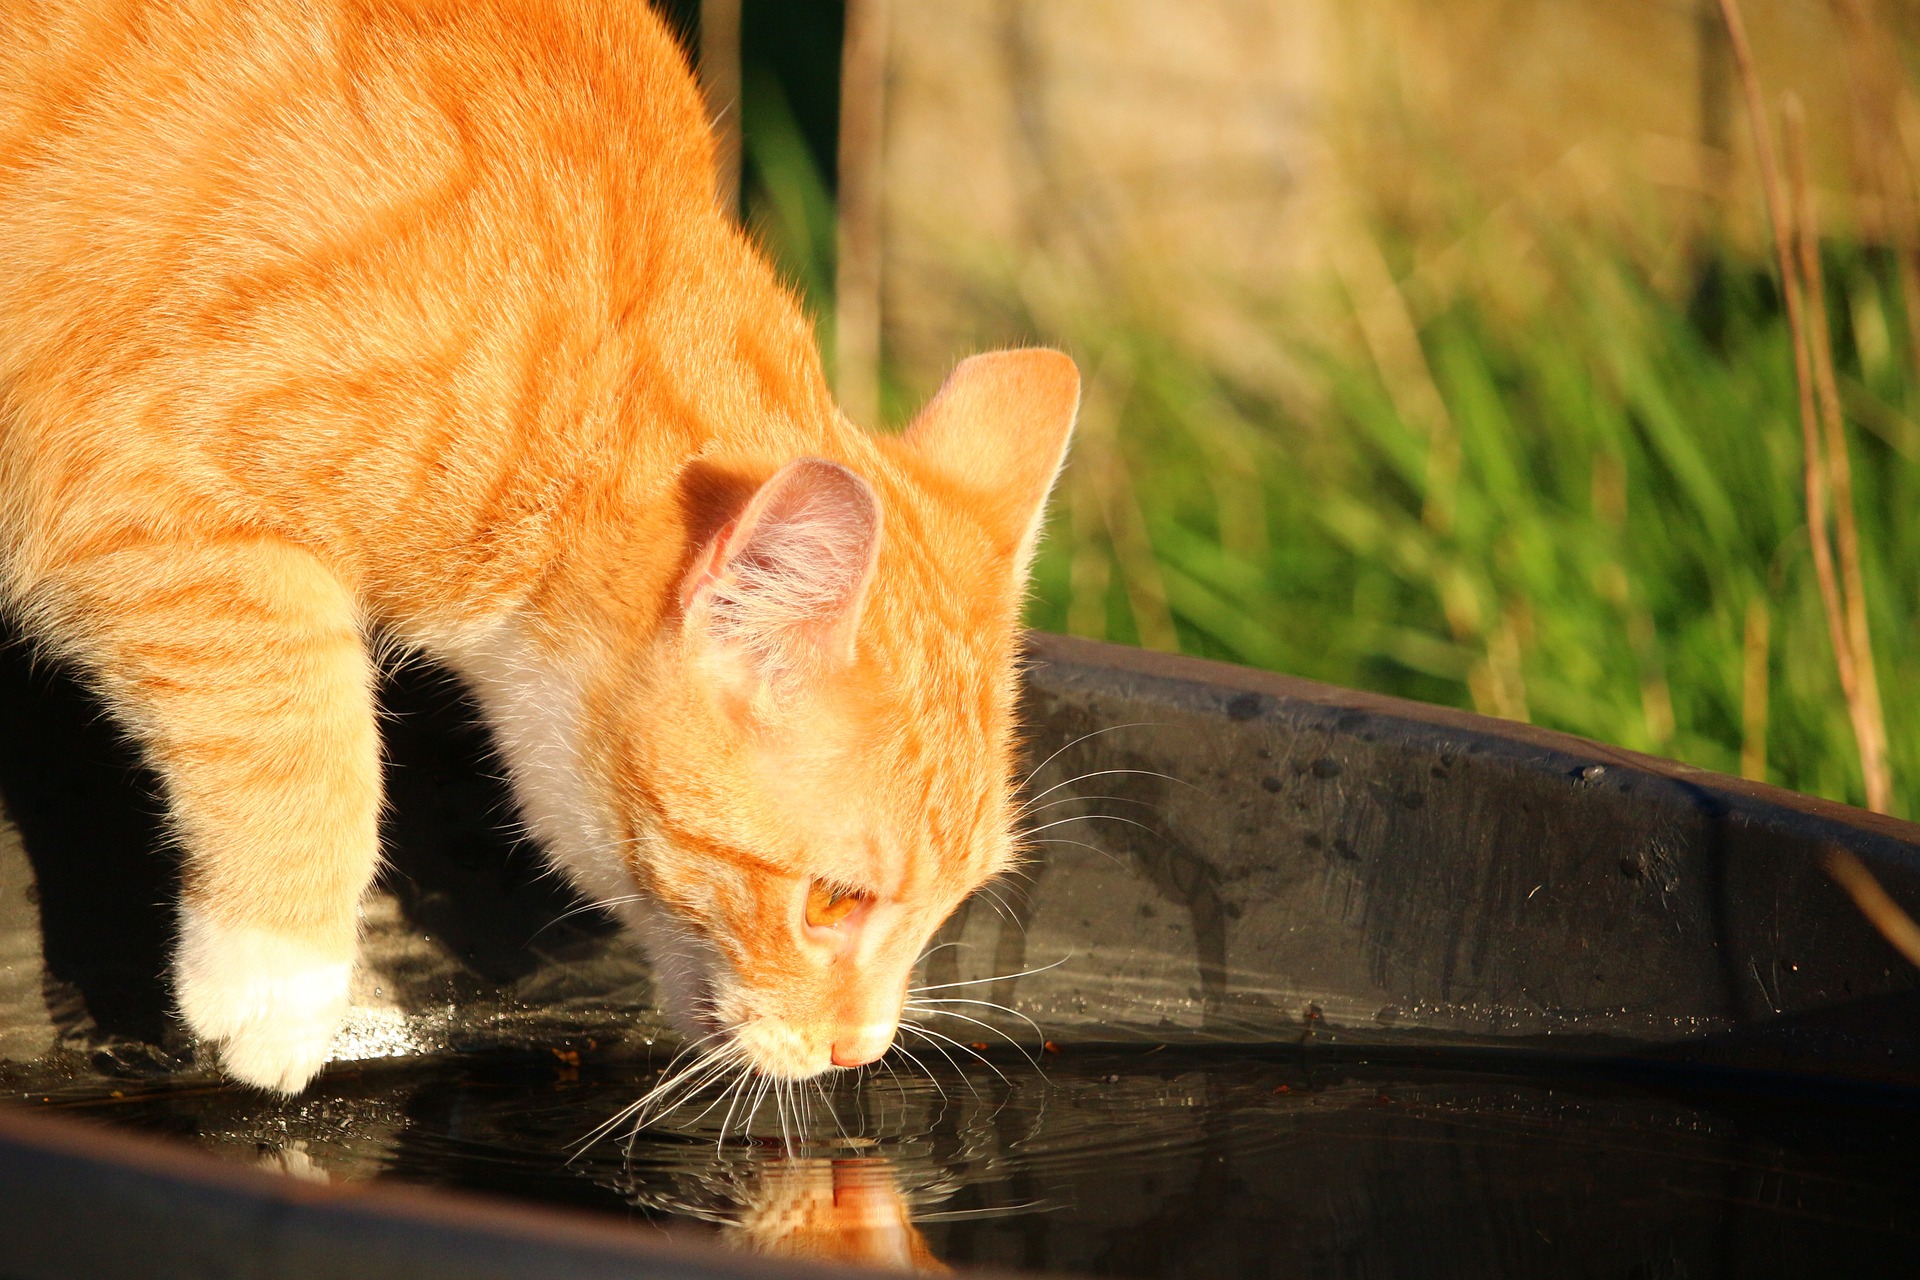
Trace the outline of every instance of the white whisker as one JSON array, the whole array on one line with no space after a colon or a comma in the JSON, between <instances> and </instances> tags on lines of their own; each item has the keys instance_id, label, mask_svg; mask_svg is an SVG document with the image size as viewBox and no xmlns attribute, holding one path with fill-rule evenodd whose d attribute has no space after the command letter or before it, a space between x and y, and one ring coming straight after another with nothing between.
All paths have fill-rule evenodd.
<instances>
[{"instance_id":1,"label":"white whisker","mask_svg":"<svg viewBox=\"0 0 1920 1280\"><path fill-rule=\"evenodd\" d=\"M698 1123L714 1111L729 1094L734 1086L728 1086L717 1091L714 1097L703 1110L683 1123L682 1128L689 1128ZM734 1064L729 1071L721 1073L722 1080L731 1073L743 1081L752 1077L752 1067L750 1062L743 1058Z\"/></svg>"},{"instance_id":2,"label":"white whisker","mask_svg":"<svg viewBox=\"0 0 1920 1280\"><path fill-rule=\"evenodd\" d=\"M1073 957L1070 952L1069 955L1049 964L1013 973L969 980L919 986L909 988L910 995L928 991L941 990L992 983L1020 978L1048 971L1064 964Z\"/></svg>"},{"instance_id":3,"label":"white whisker","mask_svg":"<svg viewBox=\"0 0 1920 1280\"><path fill-rule=\"evenodd\" d=\"M1033 804L1056 791L1080 782L1095 778L1121 775L1146 776L1159 779L1197 791L1197 787L1171 775L1152 770L1129 768L1116 768L1087 772L1061 781L1030 797L1016 812L1016 818L1030 811Z\"/></svg>"},{"instance_id":4,"label":"white whisker","mask_svg":"<svg viewBox=\"0 0 1920 1280\"><path fill-rule=\"evenodd\" d=\"M752 1125L773 1078L764 1076L759 1079L758 1086L752 1091L752 1099L743 1123L742 1139L750 1144L752 1135Z\"/></svg>"},{"instance_id":5,"label":"white whisker","mask_svg":"<svg viewBox=\"0 0 1920 1280\"><path fill-rule=\"evenodd\" d=\"M1109 726L1083 734L1055 750L1037 765L1033 767L1021 781L1019 787L1024 788L1039 772L1060 755L1074 747L1092 739L1109 733L1132 728L1155 727L1166 727L1156 722L1132 722L1124 724Z\"/></svg>"},{"instance_id":6,"label":"white whisker","mask_svg":"<svg viewBox=\"0 0 1920 1280\"><path fill-rule=\"evenodd\" d=\"M1026 830L1021 834L1031 837L1059 826L1081 821L1112 821L1132 826L1156 835L1161 834L1157 829L1133 819L1117 815L1095 813L1078 815L1056 820Z\"/></svg>"},{"instance_id":7,"label":"white whisker","mask_svg":"<svg viewBox=\"0 0 1920 1280\"><path fill-rule=\"evenodd\" d=\"M540 927L527 941L529 944L540 937L547 930L575 916L595 911L608 910L627 903L643 901L646 895L637 893L628 895L619 895L608 899L591 901L567 910Z\"/></svg>"},{"instance_id":8,"label":"white whisker","mask_svg":"<svg viewBox=\"0 0 1920 1280\"><path fill-rule=\"evenodd\" d=\"M1088 842L1062 837L1047 837L1034 843L1068 845L1087 849L1100 855L1124 869L1128 868L1129 864L1110 851Z\"/></svg>"},{"instance_id":9,"label":"white whisker","mask_svg":"<svg viewBox=\"0 0 1920 1280\"><path fill-rule=\"evenodd\" d=\"M718 1037L723 1033L715 1033L682 1047L669 1062L661 1077L647 1093L592 1130L575 1144L574 1157L627 1121L632 1120L629 1138L691 1094L732 1068L742 1051L732 1042L699 1051L677 1071L676 1064L701 1045Z\"/></svg>"},{"instance_id":10,"label":"white whisker","mask_svg":"<svg viewBox=\"0 0 1920 1280\"><path fill-rule=\"evenodd\" d=\"M1046 1034L1031 1017L1006 1005L991 1001L972 999L947 998L934 1000L907 1000L907 1007L933 1013L945 1013L949 1016L965 1017L937 1007L952 1004L964 1004L980 1006L1001 1011L1026 1023L1044 1044ZM967 1019L993 1030L1011 1043L1017 1044L1007 1033L975 1019Z\"/></svg>"},{"instance_id":11,"label":"white whisker","mask_svg":"<svg viewBox=\"0 0 1920 1280\"><path fill-rule=\"evenodd\" d=\"M640 1130L675 1109L695 1093L731 1072L738 1065L733 1052L723 1049L701 1058L674 1080L656 1088L640 1103L639 1114L634 1116L630 1136L637 1135Z\"/></svg>"},{"instance_id":12,"label":"white whisker","mask_svg":"<svg viewBox=\"0 0 1920 1280\"><path fill-rule=\"evenodd\" d=\"M998 1067L978 1051L963 1042L915 1023L911 1024L917 1033L932 1040L945 1042L975 1058L1001 1079L1004 1084L1011 1088L1011 1081ZM1029 1058L1029 1063L1038 1070L1037 1064ZM949 1062L954 1061L942 1049L943 1056L948 1056ZM956 1062L955 1069L959 1070ZM903 1022L903 1026L910 1024ZM963 1079L968 1078L963 1074Z\"/></svg>"},{"instance_id":13,"label":"white whisker","mask_svg":"<svg viewBox=\"0 0 1920 1280\"><path fill-rule=\"evenodd\" d=\"M944 1089L932 1072L917 1056L896 1041L894 1049L912 1062L919 1068L939 1094L944 1105L950 1101ZM901 1022L902 1029L907 1029L909 1025L905 1019Z\"/></svg>"},{"instance_id":14,"label":"white whisker","mask_svg":"<svg viewBox=\"0 0 1920 1280\"><path fill-rule=\"evenodd\" d=\"M981 1100L981 1096L971 1078L946 1049L943 1043L959 1045L957 1041L924 1027L918 1023L903 1019L900 1025L920 1036L936 1051L940 1053L976 1100Z\"/></svg>"},{"instance_id":15,"label":"white whisker","mask_svg":"<svg viewBox=\"0 0 1920 1280\"><path fill-rule=\"evenodd\" d=\"M999 894L984 883L975 892L992 904L1003 919L1008 923L1024 929L1024 925L1019 921L1017 915Z\"/></svg>"},{"instance_id":16,"label":"white whisker","mask_svg":"<svg viewBox=\"0 0 1920 1280\"><path fill-rule=\"evenodd\" d=\"M1074 795L1027 806L1020 811L1022 816L1042 810L1064 805L1099 801L1119 803L1126 803L1157 810L1161 807L1155 802L1121 796L1105 795Z\"/></svg>"},{"instance_id":17,"label":"white whisker","mask_svg":"<svg viewBox=\"0 0 1920 1280\"><path fill-rule=\"evenodd\" d=\"M923 1013L935 1014L954 1018L982 1028L1006 1040L1037 1073L1041 1070L1038 1062L1012 1037L1003 1030L978 1018L948 1010L924 1009ZM969 1045L968 1050L985 1062L984 1058Z\"/></svg>"},{"instance_id":18,"label":"white whisker","mask_svg":"<svg viewBox=\"0 0 1920 1280\"><path fill-rule=\"evenodd\" d=\"M717 1151L723 1148L727 1133L737 1108L745 1094L747 1085L753 1078L751 1071L741 1072L740 1078L722 1095L731 1099L726 1113L722 1121L716 1144Z\"/></svg>"}]
</instances>

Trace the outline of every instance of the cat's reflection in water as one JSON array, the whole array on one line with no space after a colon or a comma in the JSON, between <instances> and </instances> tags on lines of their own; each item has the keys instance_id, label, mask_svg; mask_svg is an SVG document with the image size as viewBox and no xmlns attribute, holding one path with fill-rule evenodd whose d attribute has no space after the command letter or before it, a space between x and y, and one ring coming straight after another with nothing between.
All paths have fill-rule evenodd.
<instances>
[{"instance_id":1,"label":"cat's reflection in water","mask_svg":"<svg viewBox=\"0 0 1920 1280\"><path fill-rule=\"evenodd\" d=\"M928 1272L949 1271L932 1253L911 1218L911 1210L889 1160L870 1156L854 1158L788 1158L772 1160L758 1166L757 1175L736 1219L722 1227L722 1238L733 1245L766 1255L810 1258Z\"/></svg>"},{"instance_id":2,"label":"cat's reflection in water","mask_svg":"<svg viewBox=\"0 0 1920 1280\"><path fill-rule=\"evenodd\" d=\"M726 1207L689 1203L675 1206L683 1215L719 1224L719 1238L730 1246L769 1256L806 1258L943 1274L950 1270L934 1256L912 1219L912 1210L891 1161L877 1156L818 1158L790 1156L753 1163L750 1173L727 1178ZM308 1142L260 1143L257 1165L304 1181L333 1182L333 1173L309 1150Z\"/></svg>"},{"instance_id":3,"label":"cat's reflection in water","mask_svg":"<svg viewBox=\"0 0 1920 1280\"><path fill-rule=\"evenodd\" d=\"M256 1164L261 1168L303 1181L326 1184L333 1181L332 1174L325 1165L315 1159L306 1140L290 1139L280 1143L260 1143Z\"/></svg>"}]
</instances>

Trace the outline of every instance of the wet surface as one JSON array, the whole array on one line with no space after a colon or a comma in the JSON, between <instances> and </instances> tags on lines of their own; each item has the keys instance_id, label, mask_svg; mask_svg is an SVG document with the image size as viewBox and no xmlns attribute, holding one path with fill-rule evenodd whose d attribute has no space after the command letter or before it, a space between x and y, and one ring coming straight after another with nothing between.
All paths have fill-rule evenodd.
<instances>
[{"instance_id":1,"label":"wet surface","mask_svg":"<svg viewBox=\"0 0 1920 1280\"><path fill-rule=\"evenodd\" d=\"M905 1060L788 1107L785 1140L773 1101L762 1099L750 1122L738 1095L704 1092L642 1133L575 1145L655 1083L666 1062L598 1062L571 1052L332 1075L293 1103L217 1087L159 1086L115 1099L53 1100L48 1109L179 1137L226 1156L302 1177L454 1187L600 1211L632 1221L636 1230L709 1234L751 1251L930 1267L988 1265L1118 1276L1272 1277L1499 1276L1735 1277L1816 1274L1912 1274L1920 1265L1920 1103L1898 1092L1811 1092L1799 1084L1641 1069L1539 1070L1509 1059L1334 1059L1295 1051L1074 1051L1041 1054L1037 1066L1001 1053L964 1075L921 1049L930 1073Z\"/></svg>"}]
</instances>

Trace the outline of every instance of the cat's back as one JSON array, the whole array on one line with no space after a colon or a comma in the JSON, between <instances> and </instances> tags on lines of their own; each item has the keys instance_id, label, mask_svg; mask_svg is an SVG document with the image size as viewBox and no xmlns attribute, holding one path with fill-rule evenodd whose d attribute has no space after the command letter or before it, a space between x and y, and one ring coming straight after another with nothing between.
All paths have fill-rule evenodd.
<instances>
[{"instance_id":1,"label":"cat's back","mask_svg":"<svg viewBox=\"0 0 1920 1280\"><path fill-rule=\"evenodd\" d=\"M394 485L420 448L445 446L449 418L459 415L474 467L492 466L488 435L531 437L577 453L582 441L519 419L541 412L580 429L615 362L592 349L686 251L712 214L709 144L698 98L670 33L636 0L0 0L0 448L0 507L23 511L18 491L107 450L174 486L307 514L334 500L359 506L333 523L369 529L428 508L457 523L446 498ZM522 459L528 486L562 486L569 457ZM529 380L556 366L578 374L554 396L529 396ZM453 479L475 492L500 487L478 473Z\"/></svg>"},{"instance_id":2,"label":"cat's back","mask_svg":"<svg viewBox=\"0 0 1920 1280\"><path fill-rule=\"evenodd\" d=\"M168 285L185 290L167 309L177 316L239 272L385 247L408 229L446 239L474 231L486 216L517 221L487 228L512 241L538 240L553 228L534 205L562 203L609 179L637 199L685 196L699 188L708 145L697 105L670 38L644 4L601 0L0 0L0 277L12 285L37 272L126 297ZM22 296L0 291L0 308L17 313Z\"/></svg>"},{"instance_id":3,"label":"cat's back","mask_svg":"<svg viewBox=\"0 0 1920 1280\"><path fill-rule=\"evenodd\" d=\"M546 132L551 144L571 125L589 123L603 142L610 124L670 145L694 105L670 34L642 0L0 0L0 162L6 169L69 159L66 145L83 137L113 153L136 141L150 162L187 150L217 156L228 134L269 167L275 157L250 130L278 112L328 97L349 108L364 134L393 133L382 113L396 106L425 107L499 137L466 139L477 144ZM317 141L333 131L325 126L307 136Z\"/></svg>"}]
</instances>

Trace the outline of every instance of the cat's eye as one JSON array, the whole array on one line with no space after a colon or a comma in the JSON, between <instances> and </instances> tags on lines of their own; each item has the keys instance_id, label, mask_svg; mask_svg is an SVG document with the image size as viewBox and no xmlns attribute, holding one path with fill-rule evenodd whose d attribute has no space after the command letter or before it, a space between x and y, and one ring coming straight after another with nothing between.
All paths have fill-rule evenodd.
<instances>
[{"instance_id":1,"label":"cat's eye","mask_svg":"<svg viewBox=\"0 0 1920 1280\"><path fill-rule=\"evenodd\" d=\"M872 898L862 891L816 879L811 885L806 904L805 917L807 925L817 928L831 928L839 925Z\"/></svg>"}]
</instances>

